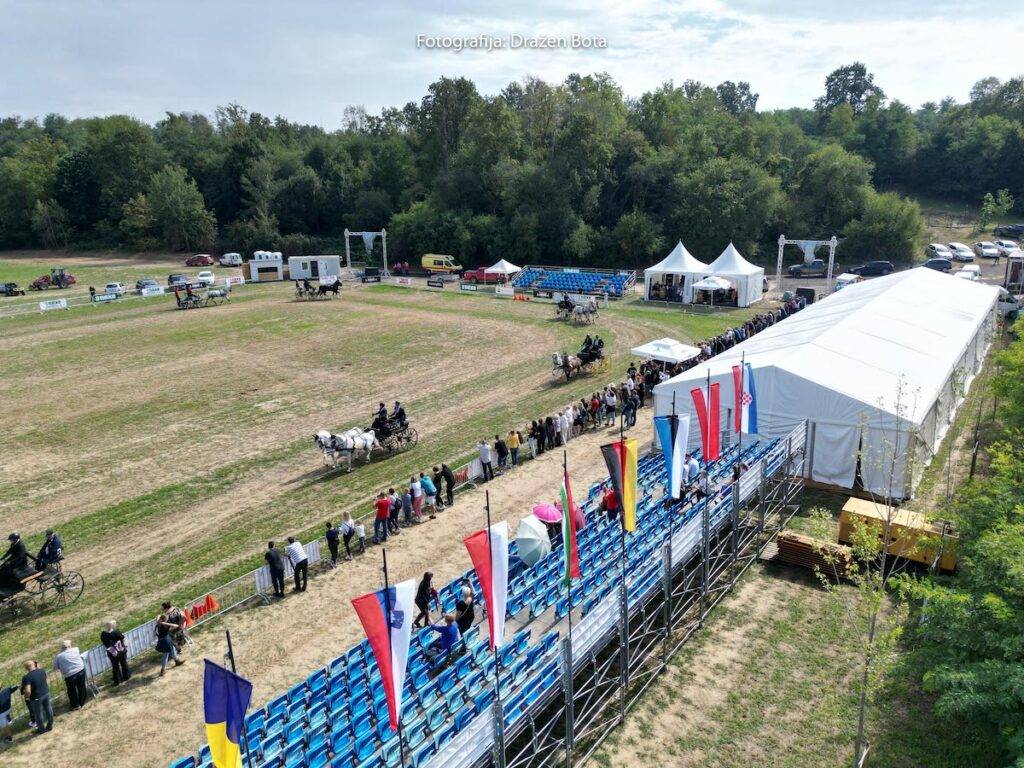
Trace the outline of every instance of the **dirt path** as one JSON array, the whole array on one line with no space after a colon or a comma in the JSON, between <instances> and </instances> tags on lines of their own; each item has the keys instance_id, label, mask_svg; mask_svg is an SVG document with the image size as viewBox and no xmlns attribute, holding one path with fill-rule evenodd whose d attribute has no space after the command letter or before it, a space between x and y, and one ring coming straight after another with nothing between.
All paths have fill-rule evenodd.
<instances>
[{"instance_id":1,"label":"dirt path","mask_svg":"<svg viewBox=\"0 0 1024 768\"><path fill-rule=\"evenodd\" d=\"M185 666L170 671L162 681L151 670L136 676L130 686L114 695L107 693L81 711L59 716L53 733L36 739L22 735L10 752L0 752L0 762L11 767L46 765L50 768L108 768L111 755L117 755L117 765L151 768L163 768L172 757L196 751L202 740L201 657L220 658L224 651L222 636L213 630L200 633ZM260 705L361 639L361 631L350 606L351 599L380 585L379 550L371 547L366 556L313 579L307 593L270 605L227 617L242 672L256 683L254 699ZM482 526L483 487L460 495L454 508L443 513L437 520L411 529L388 543L389 569L400 578L414 578L430 568L439 584L447 583L470 565L460 539ZM561 477L561 452L551 452L488 484L493 520L517 521L533 503L555 498ZM597 446L615 437L615 430L601 430L573 440L568 445L570 473L579 492L606 475ZM651 436L650 419L642 418L631 434L647 445Z\"/></svg>"}]
</instances>

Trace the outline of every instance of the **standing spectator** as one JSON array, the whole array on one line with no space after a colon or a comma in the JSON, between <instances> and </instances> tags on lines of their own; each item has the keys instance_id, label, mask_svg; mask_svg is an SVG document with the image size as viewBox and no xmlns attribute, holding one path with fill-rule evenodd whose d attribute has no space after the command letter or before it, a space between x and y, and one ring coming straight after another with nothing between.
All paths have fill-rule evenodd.
<instances>
[{"instance_id":1,"label":"standing spectator","mask_svg":"<svg viewBox=\"0 0 1024 768\"><path fill-rule=\"evenodd\" d=\"M41 669L35 660L27 660L25 664L26 673L21 680L22 693L30 712L32 720L36 723L36 734L41 734L51 731L53 727L53 711L52 702L45 671Z\"/></svg>"},{"instance_id":2,"label":"standing spectator","mask_svg":"<svg viewBox=\"0 0 1024 768\"><path fill-rule=\"evenodd\" d=\"M423 472L420 472L419 479L419 483L423 491L424 505L429 511L429 519L435 519L437 509L435 500L437 493L437 489L432 479Z\"/></svg>"},{"instance_id":3,"label":"standing spectator","mask_svg":"<svg viewBox=\"0 0 1024 768\"><path fill-rule=\"evenodd\" d=\"M346 511L343 515L340 527L341 528L342 540L345 550L345 561L352 561L351 540L355 532L355 525L350 512Z\"/></svg>"},{"instance_id":4,"label":"standing spectator","mask_svg":"<svg viewBox=\"0 0 1024 768\"><path fill-rule=\"evenodd\" d=\"M424 575L418 585L415 597L414 602L419 611L415 618L412 627L417 628L424 627L430 625L430 614L429 607L432 599L436 600L436 592L432 585L433 573L428 571Z\"/></svg>"},{"instance_id":5,"label":"standing spectator","mask_svg":"<svg viewBox=\"0 0 1024 768\"><path fill-rule=\"evenodd\" d=\"M390 506L388 525L389 534L396 534L400 533L399 517L402 509L402 499L392 486L388 491L388 498Z\"/></svg>"},{"instance_id":6,"label":"standing spectator","mask_svg":"<svg viewBox=\"0 0 1024 768\"><path fill-rule=\"evenodd\" d=\"M0 730L3 734L3 742L8 743L14 742L10 724L11 720L10 714L11 706L11 695L18 690L18 686L2 686L0 689Z\"/></svg>"},{"instance_id":7,"label":"standing spectator","mask_svg":"<svg viewBox=\"0 0 1024 768\"><path fill-rule=\"evenodd\" d=\"M591 422L595 429L597 428L600 420L599 416L602 406L602 400L596 392L591 395L589 411Z\"/></svg>"},{"instance_id":8,"label":"standing spectator","mask_svg":"<svg viewBox=\"0 0 1024 768\"><path fill-rule=\"evenodd\" d=\"M188 617L182 609L173 606L169 603L164 606L170 620L175 625L175 629L171 633L172 638L179 651L183 650L184 646L191 641L186 632L186 628L189 622Z\"/></svg>"},{"instance_id":9,"label":"standing spectator","mask_svg":"<svg viewBox=\"0 0 1024 768\"><path fill-rule=\"evenodd\" d=\"M610 386L605 390L604 400L605 426L614 426L618 404L618 400L614 388Z\"/></svg>"},{"instance_id":10,"label":"standing spectator","mask_svg":"<svg viewBox=\"0 0 1024 768\"><path fill-rule=\"evenodd\" d=\"M124 636L118 629L116 621L111 619L106 621L105 630L100 633L100 640L105 649L111 664L113 676L113 683L115 687L130 679L131 673L128 667L128 654Z\"/></svg>"},{"instance_id":11,"label":"standing spectator","mask_svg":"<svg viewBox=\"0 0 1024 768\"><path fill-rule=\"evenodd\" d=\"M505 441L497 433L494 437L494 450L497 456L498 465L499 469L503 469L507 466L508 460L508 447Z\"/></svg>"},{"instance_id":12,"label":"standing spectator","mask_svg":"<svg viewBox=\"0 0 1024 768\"><path fill-rule=\"evenodd\" d=\"M406 525L413 525L413 500L411 487L407 487L402 497L402 507L404 518Z\"/></svg>"},{"instance_id":13,"label":"standing spectator","mask_svg":"<svg viewBox=\"0 0 1024 768\"><path fill-rule=\"evenodd\" d=\"M512 467L518 467L518 457L521 444L521 439L519 433L514 430L510 430L506 442L510 454L511 464Z\"/></svg>"},{"instance_id":14,"label":"standing spectator","mask_svg":"<svg viewBox=\"0 0 1024 768\"><path fill-rule=\"evenodd\" d=\"M485 482L494 478L494 474L492 464L492 450L485 440L481 440L478 444L479 457L481 462L483 475L483 481Z\"/></svg>"},{"instance_id":15,"label":"standing spectator","mask_svg":"<svg viewBox=\"0 0 1024 768\"><path fill-rule=\"evenodd\" d=\"M335 527L331 521L327 521L325 525L326 529L325 534L326 541L330 552L332 566L336 566L338 560L340 537L340 533L337 527Z\"/></svg>"},{"instance_id":16,"label":"standing spectator","mask_svg":"<svg viewBox=\"0 0 1024 768\"><path fill-rule=\"evenodd\" d=\"M552 416L547 416L544 422L544 433L547 449L552 451L555 447L557 430Z\"/></svg>"},{"instance_id":17,"label":"standing spectator","mask_svg":"<svg viewBox=\"0 0 1024 768\"><path fill-rule=\"evenodd\" d=\"M410 476L410 490L412 497L413 514L416 522L421 522L424 497L424 493L422 485L417 475Z\"/></svg>"},{"instance_id":18,"label":"standing spectator","mask_svg":"<svg viewBox=\"0 0 1024 768\"><path fill-rule=\"evenodd\" d=\"M562 440L564 446L571 439L572 435L573 416L571 407L568 405L561 415L561 422Z\"/></svg>"},{"instance_id":19,"label":"standing spectator","mask_svg":"<svg viewBox=\"0 0 1024 768\"><path fill-rule=\"evenodd\" d=\"M599 509L605 512L609 520L614 520L619 518L621 509L617 494L610 485L603 495L600 504Z\"/></svg>"},{"instance_id":20,"label":"standing spectator","mask_svg":"<svg viewBox=\"0 0 1024 768\"><path fill-rule=\"evenodd\" d=\"M157 618L155 624L155 632L157 639L156 650L163 655L159 676L164 677L168 661L173 660L176 667L181 665L185 662L180 658L178 648L174 641L172 633L176 630L177 625L169 616L171 605L168 601L162 604L163 611Z\"/></svg>"},{"instance_id":21,"label":"standing spectator","mask_svg":"<svg viewBox=\"0 0 1024 768\"><path fill-rule=\"evenodd\" d=\"M382 544L387 540L388 534L388 522L390 515L390 503L387 499L385 493L381 490L375 503L374 536L372 541L376 544Z\"/></svg>"},{"instance_id":22,"label":"standing spectator","mask_svg":"<svg viewBox=\"0 0 1024 768\"><path fill-rule=\"evenodd\" d=\"M537 421L533 420L528 431L528 440L531 452L531 458L536 458L539 454L543 453L543 437Z\"/></svg>"},{"instance_id":23,"label":"standing spectator","mask_svg":"<svg viewBox=\"0 0 1024 768\"><path fill-rule=\"evenodd\" d=\"M444 510L445 504L441 496L441 492L443 481L443 475L439 468L435 466L432 469L432 483L435 489L435 506L438 511Z\"/></svg>"},{"instance_id":24,"label":"standing spectator","mask_svg":"<svg viewBox=\"0 0 1024 768\"><path fill-rule=\"evenodd\" d=\"M474 596L472 588L467 585L463 585L461 589L461 598L456 602L455 611L456 622L459 629L460 635L465 635L473 625L475 618Z\"/></svg>"},{"instance_id":25,"label":"standing spectator","mask_svg":"<svg viewBox=\"0 0 1024 768\"><path fill-rule=\"evenodd\" d=\"M274 541L269 541L267 550L264 557L269 569L275 598L284 598L285 563L284 555L281 550L277 549Z\"/></svg>"},{"instance_id":26,"label":"standing spectator","mask_svg":"<svg viewBox=\"0 0 1024 768\"><path fill-rule=\"evenodd\" d=\"M292 564L294 581L294 592L305 592L307 587L308 575L308 558L303 545L293 537L289 536L286 552Z\"/></svg>"},{"instance_id":27,"label":"standing spectator","mask_svg":"<svg viewBox=\"0 0 1024 768\"><path fill-rule=\"evenodd\" d=\"M447 464L443 463L441 465L441 472L445 482L446 504L448 506L452 506L455 483L455 478L454 474Z\"/></svg>"},{"instance_id":28,"label":"standing spectator","mask_svg":"<svg viewBox=\"0 0 1024 768\"><path fill-rule=\"evenodd\" d=\"M85 662L78 648L69 639L65 639L60 642L62 650L55 656L53 668L61 673L65 682L70 708L73 712L86 704L87 694Z\"/></svg>"}]
</instances>

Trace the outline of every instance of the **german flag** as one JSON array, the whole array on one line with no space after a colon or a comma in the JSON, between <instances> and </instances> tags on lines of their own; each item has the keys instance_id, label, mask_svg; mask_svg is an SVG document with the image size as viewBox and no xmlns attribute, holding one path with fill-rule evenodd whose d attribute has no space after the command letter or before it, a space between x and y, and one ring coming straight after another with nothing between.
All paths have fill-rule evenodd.
<instances>
[{"instance_id":1,"label":"german flag","mask_svg":"<svg viewBox=\"0 0 1024 768\"><path fill-rule=\"evenodd\" d=\"M621 503L623 515L623 528L630 533L636 529L636 514L638 471L638 443L636 439L630 438L601 446L602 453L609 471L611 483Z\"/></svg>"}]
</instances>

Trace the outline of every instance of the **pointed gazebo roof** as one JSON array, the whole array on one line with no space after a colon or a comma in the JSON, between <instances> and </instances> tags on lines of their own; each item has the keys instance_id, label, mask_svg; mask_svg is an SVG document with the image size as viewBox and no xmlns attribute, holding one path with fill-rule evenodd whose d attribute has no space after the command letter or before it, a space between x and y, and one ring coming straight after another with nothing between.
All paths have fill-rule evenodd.
<instances>
[{"instance_id":1,"label":"pointed gazebo roof","mask_svg":"<svg viewBox=\"0 0 1024 768\"><path fill-rule=\"evenodd\" d=\"M709 266L692 256L680 241L668 255L659 263L645 270L645 274L679 274L706 273L710 271Z\"/></svg>"},{"instance_id":2,"label":"pointed gazebo roof","mask_svg":"<svg viewBox=\"0 0 1024 768\"><path fill-rule=\"evenodd\" d=\"M710 266L710 273L718 275L748 275L763 272L763 268L753 265L744 258L735 247L731 241L724 251Z\"/></svg>"}]
</instances>

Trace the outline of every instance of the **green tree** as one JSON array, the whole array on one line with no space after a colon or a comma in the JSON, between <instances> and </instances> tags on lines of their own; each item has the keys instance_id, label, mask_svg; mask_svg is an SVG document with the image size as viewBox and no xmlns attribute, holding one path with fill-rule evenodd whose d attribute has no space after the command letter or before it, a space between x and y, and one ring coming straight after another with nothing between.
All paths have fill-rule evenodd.
<instances>
[{"instance_id":1,"label":"green tree","mask_svg":"<svg viewBox=\"0 0 1024 768\"><path fill-rule=\"evenodd\" d=\"M139 193L125 203L119 228L124 241L131 246L140 250L154 250L159 247L158 231L149 201L145 194Z\"/></svg>"},{"instance_id":2,"label":"green tree","mask_svg":"<svg viewBox=\"0 0 1024 768\"><path fill-rule=\"evenodd\" d=\"M794 194L794 205L800 225L809 236L817 235L828 236L842 231L847 224L862 213L870 190L871 164L862 158L846 151L837 145L830 144L809 155L799 173Z\"/></svg>"},{"instance_id":3,"label":"green tree","mask_svg":"<svg viewBox=\"0 0 1024 768\"><path fill-rule=\"evenodd\" d=\"M650 264L652 258L664 251L666 241L658 224L648 215L640 211L633 211L622 215L614 229L614 237L621 257L627 266L637 268Z\"/></svg>"},{"instance_id":4,"label":"green tree","mask_svg":"<svg viewBox=\"0 0 1024 768\"><path fill-rule=\"evenodd\" d=\"M868 195L862 214L846 226L839 251L839 257L846 263L880 259L890 260L898 264L911 264L917 255L924 232L922 215L918 204L895 193L872 193Z\"/></svg>"},{"instance_id":5,"label":"green tree","mask_svg":"<svg viewBox=\"0 0 1024 768\"><path fill-rule=\"evenodd\" d=\"M216 234L216 221L212 213L205 208L204 200L194 181L188 178L183 168L169 164L153 176L147 195L155 227L160 233L165 244L176 250L188 250L210 246Z\"/></svg>"},{"instance_id":6,"label":"green tree","mask_svg":"<svg viewBox=\"0 0 1024 768\"><path fill-rule=\"evenodd\" d=\"M874 77L860 61L833 70L825 79L825 94L815 101L815 106L818 111L828 113L840 104L848 104L857 115L864 111L870 99L881 100L885 98L884 91L874 83Z\"/></svg>"},{"instance_id":7,"label":"green tree","mask_svg":"<svg viewBox=\"0 0 1024 768\"><path fill-rule=\"evenodd\" d=\"M67 246L71 235L71 229L68 223L66 211L57 203L51 200L46 202L37 199L32 216L32 229L37 239L47 248L63 248Z\"/></svg>"},{"instance_id":8,"label":"green tree","mask_svg":"<svg viewBox=\"0 0 1024 768\"><path fill-rule=\"evenodd\" d=\"M979 223L982 227L986 227L996 220L1008 214L1014 205L1014 199L1008 189L1000 189L994 196L990 191L984 195L978 219Z\"/></svg>"}]
</instances>

